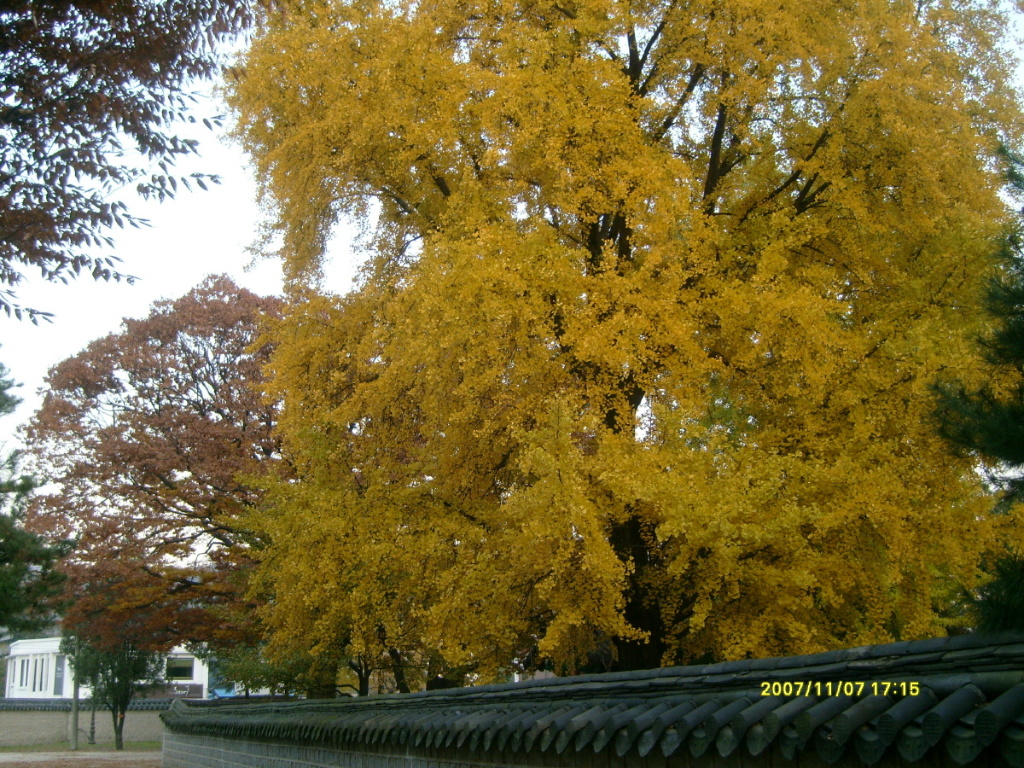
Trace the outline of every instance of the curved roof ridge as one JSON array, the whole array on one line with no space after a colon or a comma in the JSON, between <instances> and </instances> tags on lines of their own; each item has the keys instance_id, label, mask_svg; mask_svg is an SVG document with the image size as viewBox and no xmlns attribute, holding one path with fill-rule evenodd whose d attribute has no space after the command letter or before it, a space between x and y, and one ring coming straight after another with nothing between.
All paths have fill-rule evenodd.
<instances>
[{"instance_id":1,"label":"curved roof ridge","mask_svg":"<svg viewBox=\"0 0 1024 768\"><path fill-rule=\"evenodd\" d=\"M696 757L715 750L723 757L746 751L750 760L769 753L793 760L809 749L828 762L846 760L871 765L893 752L910 761L938 749L960 765L987 751L1020 768L1024 768L1024 633L939 638L837 650L817 654L561 678L407 694L282 703L175 702L162 717L170 732L296 741L367 752L401 745L408 750L444 750L469 755L498 750L504 754L559 755L562 761L583 750L607 754L610 768L615 760L640 759L659 751L664 758L684 748Z\"/></svg>"}]
</instances>

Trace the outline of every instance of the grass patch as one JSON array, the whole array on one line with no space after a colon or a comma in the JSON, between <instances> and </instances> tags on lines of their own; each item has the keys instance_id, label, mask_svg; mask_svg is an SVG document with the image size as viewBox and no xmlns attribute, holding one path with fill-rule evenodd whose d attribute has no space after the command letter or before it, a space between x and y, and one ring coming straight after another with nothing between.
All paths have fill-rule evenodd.
<instances>
[{"instance_id":1,"label":"grass patch","mask_svg":"<svg viewBox=\"0 0 1024 768\"><path fill-rule=\"evenodd\" d=\"M68 741L60 741L50 743L9 746L0 746L0 753L23 752L43 752L68 751L70 747ZM125 742L124 752L146 751L160 751L162 744L158 741ZM92 745L85 743L84 739L79 742L79 752L115 752L114 742L109 742Z\"/></svg>"}]
</instances>

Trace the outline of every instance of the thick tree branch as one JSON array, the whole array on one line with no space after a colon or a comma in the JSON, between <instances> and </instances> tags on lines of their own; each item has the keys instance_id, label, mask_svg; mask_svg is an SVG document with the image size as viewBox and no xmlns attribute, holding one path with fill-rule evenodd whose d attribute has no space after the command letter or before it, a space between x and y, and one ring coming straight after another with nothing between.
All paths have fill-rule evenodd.
<instances>
[{"instance_id":1,"label":"thick tree branch","mask_svg":"<svg viewBox=\"0 0 1024 768\"><path fill-rule=\"evenodd\" d=\"M683 95L676 103L670 112L663 121L661 125L651 138L656 142L661 140L673 126L684 108L690 97L703 79L706 69L703 64L697 64L692 71Z\"/></svg>"},{"instance_id":2,"label":"thick tree branch","mask_svg":"<svg viewBox=\"0 0 1024 768\"><path fill-rule=\"evenodd\" d=\"M726 127L727 109L724 104L720 104L717 111L716 121L712 137L707 173L702 198L706 203L705 208L706 212L713 212L715 205L712 198L720 178L722 167L721 163L722 145Z\"/></svg>"}]
</instances>

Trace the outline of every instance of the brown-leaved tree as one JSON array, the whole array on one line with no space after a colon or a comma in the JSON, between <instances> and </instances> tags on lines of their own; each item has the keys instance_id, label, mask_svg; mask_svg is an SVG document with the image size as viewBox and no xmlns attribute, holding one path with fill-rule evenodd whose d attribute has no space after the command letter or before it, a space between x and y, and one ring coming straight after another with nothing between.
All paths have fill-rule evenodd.
<instances>
[{"instance_id":1,"label":"brown-leaved tree","mask_svg":"<svg viewBox=\"0 0 1024 768\"><path fill-rule=\"evenodd\" d=\"M24 269L38 270L46 280L66 280L84 271L98 278L120 278L112 257L100 255L98 249L111 245L110 228L139 224L123 202L109 200L111 192L134 183L143 194L161 197L173 194L179 182L170 169L178 157L196 152L196 141L179 137L175 123L190 118L189 84L218 72L217 43L244 30L251 20L248 0L62 0L58 2L14 1L0 7L0 199L0 289L0 310L35 317L40 311L20 308L10 288L24 279ZM194 173L191 179L202 188L211 177Z\"/></svg>"},{"instance_id":2,"label":"brown-leaved tree","mask_svg":"<svg viewBox=\"0 0 1024 768\"><path fill-rule=\"evenodd\" d=\"M116 639L125 620L134 624L133 636L163 647L185 640L216 642L234 640L247 629L231 622L228 608L241 599L242 575L254 540L241 520L260 497L245 477L262 465L278 464L280 456L273 429L278 407L263 400L259 388L269 348L256 346L260 316L278 313L281 302L240 289L227 277L212 277L180 299L157 302L148 318L124 320L123 330L96 341L50 370L44 403L26 430L27 447L39 472L51 482L32 502L27 523L35 530L76 545L61 567L69 578L68 595L73 601L64 624L90 638ZM215 621L209 613L224 605Z\"/></svg>"}]
</instances>

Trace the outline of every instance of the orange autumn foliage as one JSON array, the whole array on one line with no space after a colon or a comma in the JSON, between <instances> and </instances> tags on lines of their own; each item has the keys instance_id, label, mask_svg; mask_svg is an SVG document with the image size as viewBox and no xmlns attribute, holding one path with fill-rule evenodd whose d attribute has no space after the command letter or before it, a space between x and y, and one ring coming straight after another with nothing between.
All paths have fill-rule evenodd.
<instances>
[{"instance_id":1,"label":"orange autumn foliage","mask_svg":"<svg viewBox=\"0 0 1024 768\"><path fill-rule=\"evenodd\" d=\"M996 541L983 490L968 461L952 457L933 432L929 386L940 372L971 380L980 374L972 343L993 238L1005 221L997 147L1020 141L1022 124L1002 42L1006 21L997 3L859 1L842 4L797 1L443 0L355 3L312 0L285 4L270 16L238 70L232 96L242 139L258 165L296 303L272 332L271 389L285 403L280 426L300 482L277 484L255 525L271 539L260 578L277 596L266 612L275 647L372 651L384 636L406 649L431 649L486 676L545 657L572 668L588 658L628 668L697 659L789 654L927 635L942 628L937 591L944 579L973 580L980 554ZM358 214L374 223L363 282L345 298L316 296L320 265L335 221Z\"/></svg>"},{"instance_id":2,"label":"orange autumn foliage","mask_svg":"<svg viewBox=\"0 0 1024 768\"><path fill-rule=\"evenodd\" d=\"M181 299L157 302L148 318L124 320L123 330L96 341L50 370L44 402L25 432L35 471L49 483L31 503L27 525L53 539L74 541L74 548L60 567L68 576L65 626L88 635L92 645L117 644L128 632L137 647L168 647L188 640L229 643L253 633L252 622L228 609L244 611L243 590L255 538L240 520L259 500L259 492L245 481L244 474L280 462L279 441L271 434L278 406L263 401L259 386L269 347L255 345L259 318L279 312L279 299L258 297L224 277L210 278Z\"/></svg>"}]
</instances>

